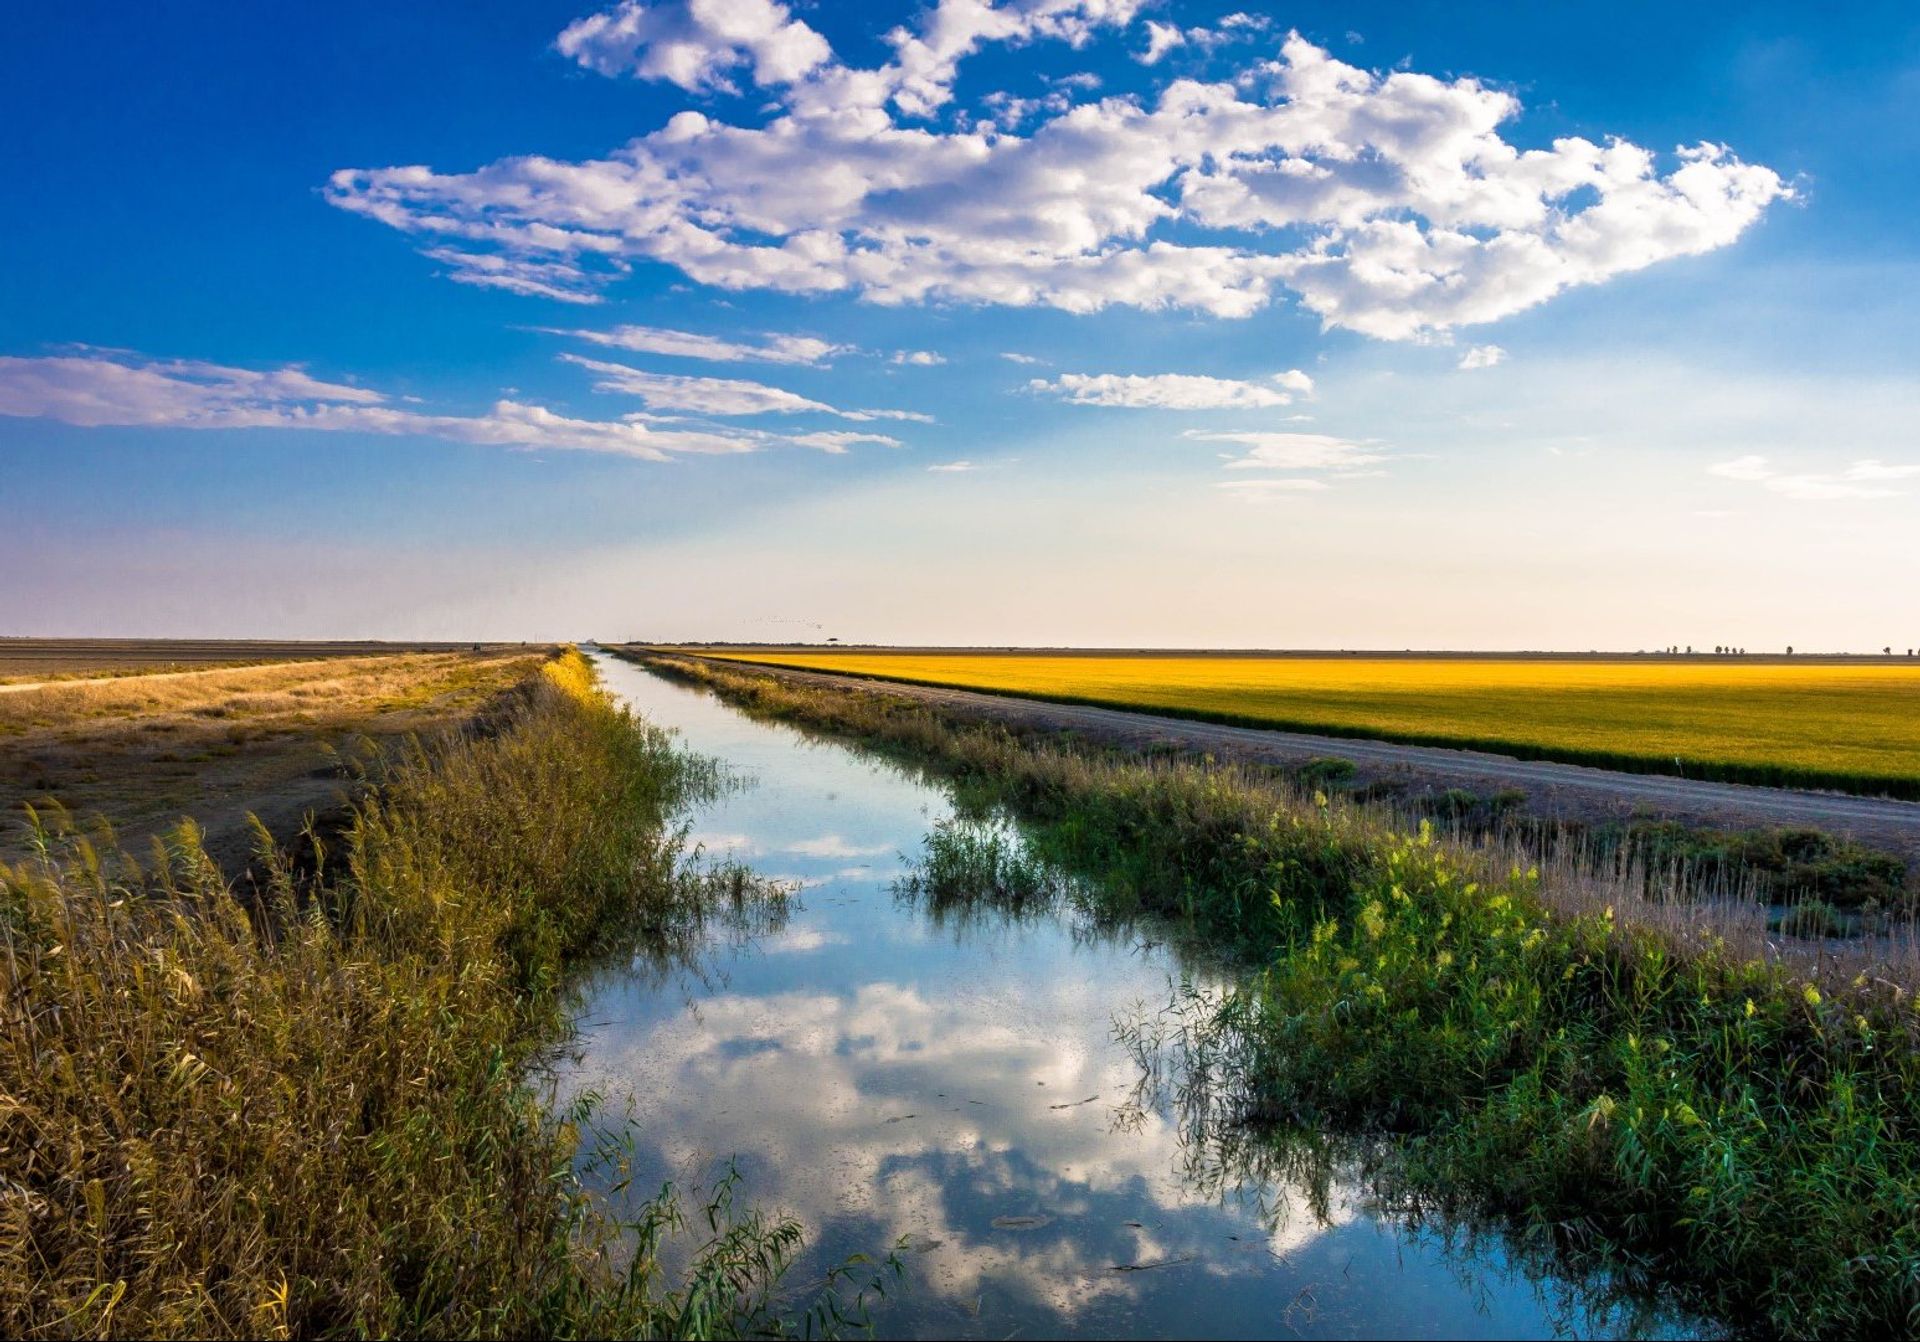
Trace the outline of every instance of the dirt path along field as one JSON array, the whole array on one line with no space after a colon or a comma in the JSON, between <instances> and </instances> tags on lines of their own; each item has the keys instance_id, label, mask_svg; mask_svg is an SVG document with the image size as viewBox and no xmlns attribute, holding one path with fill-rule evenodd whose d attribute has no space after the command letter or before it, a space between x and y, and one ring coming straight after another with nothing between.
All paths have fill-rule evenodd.
<instances>
[{"instance_id":1,"label":"dirt path along field","mask_svg":"<svg viewBox=\"0 0 1920 1342\"><path fill-rule=\"evenodd\" d=\"M1529 809L1539 815L1590 822L1650 815L1725 829L1796 826L1822 829L1913 860L1920 859L1920 803L1810 791L1713 782L1513 758L1487 752L1384 742L1209 723L1130 710L1094 707L792 669L730 658L713 660L718 666L860 693L895 695L1028 729L1070 730L1093 740L1136 748L1168 747L1208 752L1222 758L1288 766L1328 757L1351 760L1360 769L1360 782L1395 778L1415 788L1524 789Z\"/></svg>"}]
</instances>

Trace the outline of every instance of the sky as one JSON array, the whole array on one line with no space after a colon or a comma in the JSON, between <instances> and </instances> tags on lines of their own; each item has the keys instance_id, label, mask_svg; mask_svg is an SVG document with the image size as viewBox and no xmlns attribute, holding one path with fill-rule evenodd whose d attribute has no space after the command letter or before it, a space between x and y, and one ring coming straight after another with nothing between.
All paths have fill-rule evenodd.
<instances>
[{"instance_id":1,"label":"sky","mask_svg":"<svg viewBox=\"0 0 1920 1342\"><path fill-rule=\"evenodd\" d=\"M1920 643L1920 9L1886 5L1247 5L1111 0L970 0L850 5L729 0L371 5L61 5L10 13L0 73L0 635L817 641L1032 645L1623 650L1683 645L1851 650Z\"/></svg>"}]
</instances>

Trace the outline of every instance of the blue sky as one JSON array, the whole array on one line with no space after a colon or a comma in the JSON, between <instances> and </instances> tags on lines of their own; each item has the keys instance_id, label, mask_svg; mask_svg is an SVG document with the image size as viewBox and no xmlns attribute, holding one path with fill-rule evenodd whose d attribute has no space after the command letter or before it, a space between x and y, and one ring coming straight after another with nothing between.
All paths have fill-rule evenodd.
<instances>
[{"instance_id":1,"label":"blue sky","mask_svg":"<svg viewBox=\"0 0 1920 1342\"><path fill-rule=\"evenodd\" d=\"M58 6L16 16L0 58L0 238L1 633L513 637L616 636L1393 647L1872 646L1914 643L1919 482L1920 19L1904 4L1813 16L1796 7L1249 6L1063 0L880 7L707 0L692 4L241 7Z\"/></svg>"}]
</instances>

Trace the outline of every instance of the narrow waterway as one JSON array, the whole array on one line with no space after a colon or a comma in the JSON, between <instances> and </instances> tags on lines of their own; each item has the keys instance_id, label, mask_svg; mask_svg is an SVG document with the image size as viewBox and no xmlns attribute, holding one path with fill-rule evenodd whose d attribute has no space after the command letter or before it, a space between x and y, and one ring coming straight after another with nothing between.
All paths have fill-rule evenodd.
<instances>
[{"instance_id":1,"label":"narrow waterway","mask_svg":"<svg viewBox=\"0 0 1920 1342\"><path fill-rule=\"evenodd\" d=\"M1640 1309L1598 1313L1582 1284L1520 1270L1498 1243L1412 1228L1377 1211L1356 1179L1339 1176L1317 1191L1227 1168L1181 1141L1180 1123L1163 1108L1132 1104L1141 1069L1113 1033L1115 1012L1167 1003L1174 980L1209 976L1147 929L1096 932L1070 910L1017 919L991 913L940 921L893 889L933 825L953 813L946 794L856 752L746 718L712 698L603 655L596 659L608 687L636 710L750 780L696 818L707 854L733 857L799 886L795 910L780 931L752 940L717 938L695 968L604 973L587 990L578 1060L562 1079L633 1118L636 1189L704 1183L731 1158L748 1201L798 1216L808 1243L790 1278L801 1286L856 1251L880 1256L904 1239L906 1277L872 1315L880 1336L1283 1336L1500 1337L1688 1333L1698 1326Z\"/></svg>"}]
</instances>

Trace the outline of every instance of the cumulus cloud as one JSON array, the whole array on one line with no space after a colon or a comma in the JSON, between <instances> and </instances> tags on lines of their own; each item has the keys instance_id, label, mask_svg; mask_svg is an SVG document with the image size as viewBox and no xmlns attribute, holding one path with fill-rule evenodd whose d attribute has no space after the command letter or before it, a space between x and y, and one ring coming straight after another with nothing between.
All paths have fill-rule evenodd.
<instances>
[{"instance_id":1,"label":"cumulus cloud","mask_svg":"<svg viewBox=\"0 0 1920 1342\"><path fill-rule=\"evenodd\" d=\"M1827 501L1900 497L1907 491L1890 487L1888 482L1920 478L1920 464L1885 463L1875 459L1856 460L1839 472L1782 472L1775 469L1764 455L1747 455L1710 466L1707 472L1722 478L1759 485L1769 491L1799 501Z\"/></svg>"},{"instance_id":2,"label":"cumulus cloud","mask_svg":"<svg viewBox=\"0 0 1920 1342\"><path fill-rule=\"evenodd\" d=\"M1494 367L1506 359L1508 353L1503 347L1493 344L1471 346L1463 355L1456 366L1461 370L1476 370Z\"/></svg>"},{"instance_id":3,"label":"cumulus cloud","mask_svg":"<svg viewBox=\"0 0 1920 1342\"><path fill-rule=\"evenodd\" d=\"M1307 393L1312 390L1312 379L1297 369L1272 375L1267 384L1183 374L1131 375L1101 374L1063 374L1053 380L1033 378L1027 385L1032 392L1055 395L1076 404L1134 408L1194 409L1243 409L1290 405L1294 392Z\"/></svg>"},{"instance_id":4,"label":"cumulus cloud","mask_svg":"<svg viewBox=\"0 0 1920 1342\"><path fill-rule=\"evenodd\" d=\"M607 76L630 74L639 78L669 82L689 91L736 92L731 72L750 65L755 84L766 87L791 83L828 61L832 51L825 39L805 23L791 18L787 7L769 0L688 0L684 3L624 0L613 8L572 22L556 39L555 48L584 67Z\"/></svg>"},{"instance_id":5,"label":"cumulus cloud","mask_svg":"<svg viewBox=\"0 0 1920 1342\"><path fill-rule=\"evenodd\" d=\"M1043 108L1029 134L989 123L917 124L947 101L956 65L983 44L1051 38L1077 44L1134 18L1135 0L944 0L887 37L895 59L873 70L845 66L779 4L690 0L647 7L628 3L569 28L562 48L591 68L715 91L746 68L774 106L738 122L690 109L598 159L504 158L466 173L415 166L339 170L327 185L331 203L428 240L459 281L585 301L638 260L658 261L719 289L851 294L882 304L960 302L1095 311L1113 304L1246 317L1289 293L1325 324L1387 339L1417 339L1518 313L1570 288L1730 244L1790 190L1775 172L1706 142L1663 156L1626 141L1563 137L1542 148L1518 148L1500 133L1521 111L1517 98L1474 79L1359 69L1296 35L1222 83L1173 78L1154 94Z\"/></svg>"},{"instance_id":6,"label":"cumulus cloud","mask_svg":"<svg viewBox=\"0 0 1920 1342\"><path fill-rule=\"evenodd\" d=\"M810 441L747 430L660 426L641 414L607 421L570 417L538 405L503 398L481 415L438 414L394 405L386 396L363 387L317 380L296 366L262 371L194 361L151 359L125 352L89 350L76 354L36 358L0 357L0 415L50 419L76 425L188 429L296 429L435 438L454 442L519 448L594 451L662 462L677 454L745 453L784 443L844 452L849 444L863 441L898 447L898 440L875 434L805 435ZM709 389L704 403L698 390L662 391L659 398L680 410L722 402L722 393ZM590 369L626 369L574 359ZM752 392L738 392L736 404L752 404ZM723 384L772 392L751 383ZM720 383L715 379L683 379L688 382Z\"/></svg>"},{"instance_id":7,"label":"cumulus cloud","mask_svg":"<svg viewBox=\"0 0 1920 1342\"><path fill-rule=\"evenodd\" d=\"M920 366L935 366L944 365L947 361L945 357L937 352L920 350L904 350L893 353L890 361L897 365Z\"/></svg>"},{"instance_id":8,"label":"cumulus cloud","mask_svg":"<svg viewBox=\"0 0 1920 1342\"><path fill-rule=\"evenodd\" d=\"M1147 25L1148 46L1135 58L1142 64L1151 66L1158 63L1168 52L1184 44L1186 39L1184 33L1177 25L1148 20Z\"/></svg>"},{"instance_id":9,"label":"cumulus cloud","mask_svg":"<svg viewBox=\"0 0 1920 1342\"><path fill-rule=\"evenodd\" d=\"M818 366L842 354L851 353L853 347L804 336L764 332L759 343L695 333L637 325L623 325L605 331L581 329L567 330L544 328L548 333L567 336L599 345L631 351L720 362L758 362L786 365Z\"/></svg>"},{"instance_id":10,"label":"cumulus cloud","mask_svg":"<svg viewBox=\"0 0 1920 1342\"><path fill-rule=\"evenodd\" d=\"M1272 21L1266 17L1237 12L1225 16L1213 27L1194 27L1182 29L1176 25L1152 21L1147 22L1148 46L1133 58L1141 64L1153 66L1176 48L1190 47L1209 52L1222 45L1255 36L1272 27Z\"/></svg>"}]
</instances>

